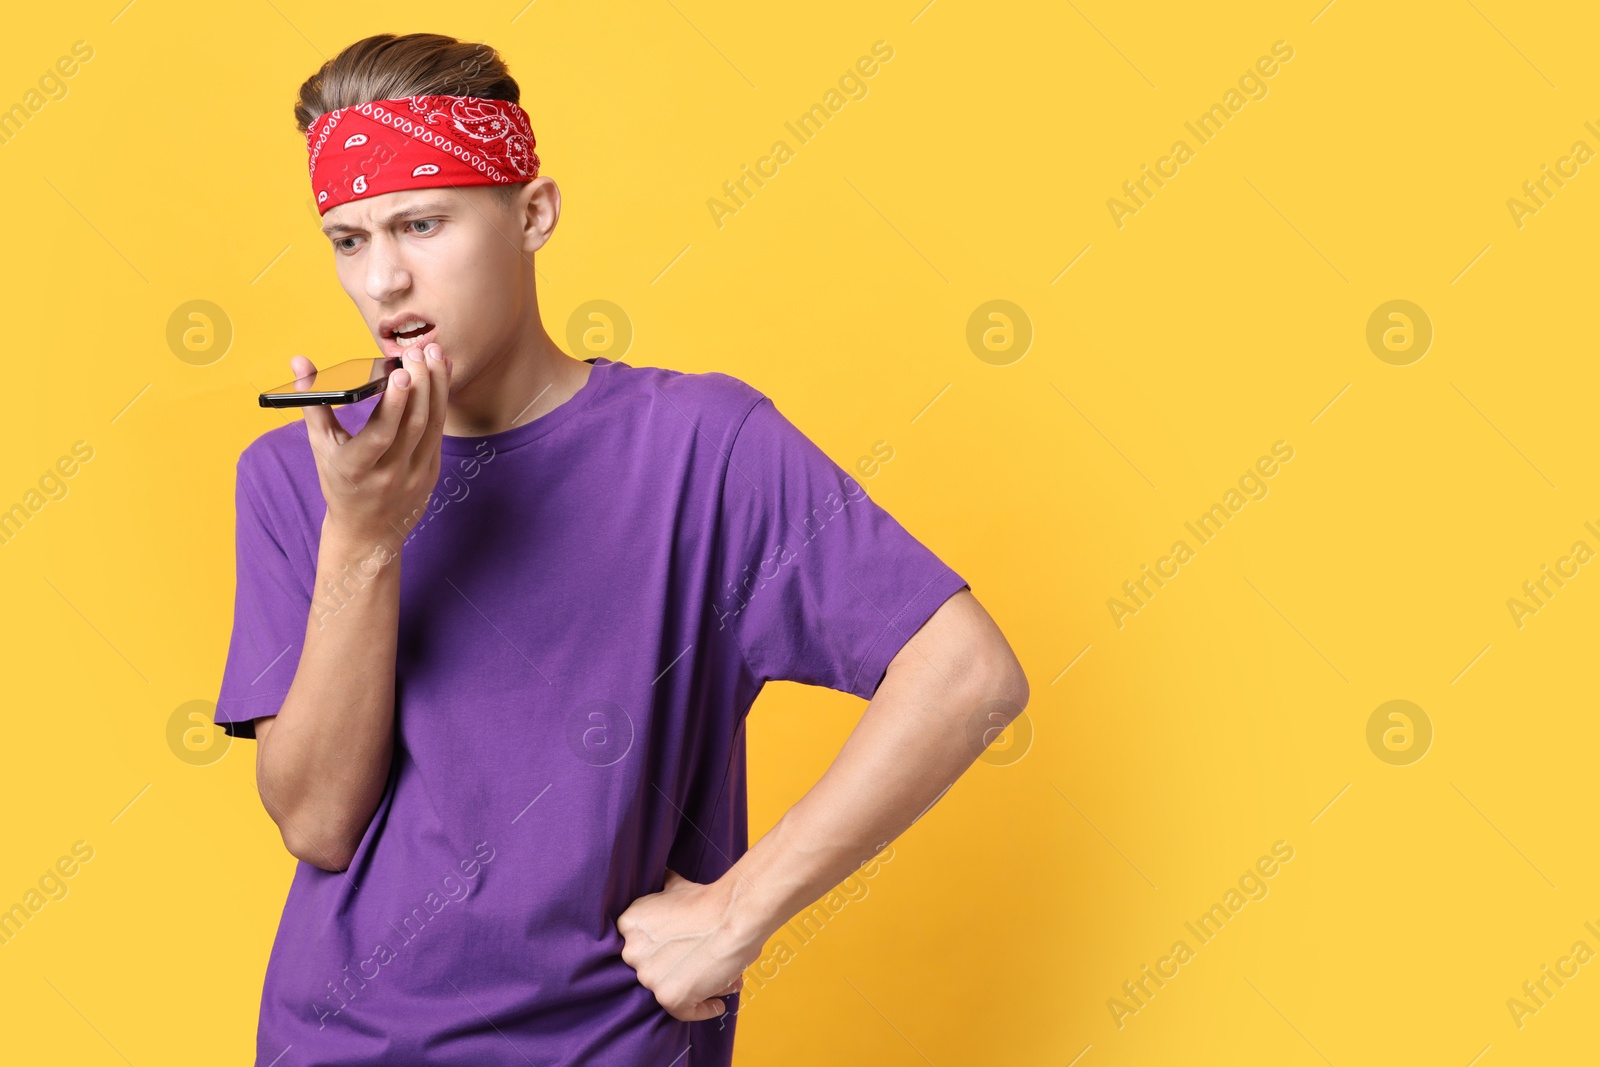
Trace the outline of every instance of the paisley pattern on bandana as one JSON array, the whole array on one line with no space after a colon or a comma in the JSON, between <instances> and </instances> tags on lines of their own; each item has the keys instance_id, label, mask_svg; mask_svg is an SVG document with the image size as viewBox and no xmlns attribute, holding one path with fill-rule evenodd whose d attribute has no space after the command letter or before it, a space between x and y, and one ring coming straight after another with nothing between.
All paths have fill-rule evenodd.
<instances>
[{"instance_id":1,"label":"paisley pattern on bandana","mask_svg":"<svg viewBox=\"0 0 1600 1067\"><path fill-rule=\"evenodd\" d=\"M483 98L445 95L417 95L352 105L321 115L306 132L309 171L320 215L347 201L404 189L522 183L537 178L540 163L527 113L516 103Z\"/></svg>"}]
</instances>

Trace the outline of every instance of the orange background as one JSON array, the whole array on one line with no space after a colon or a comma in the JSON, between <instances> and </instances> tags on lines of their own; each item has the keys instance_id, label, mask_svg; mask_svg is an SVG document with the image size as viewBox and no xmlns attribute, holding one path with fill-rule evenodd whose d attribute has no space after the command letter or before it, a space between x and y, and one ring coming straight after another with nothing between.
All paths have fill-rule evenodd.
<instances>
[{"instance_id":1,"label":"orange background","mask_svg":"<svg viewBox=\"0 0 1600 1067\"><path fill-rule=\"evenodd\" d=\"M565 216L539 263L544 322L559 340L588 301L610 300L631 325L628 363L731 372L765 391L841 465L890 449L864 487L963 575L1009 636L1033 683L1030 709L745 1005L737 1055L742 1064L1554 1064L1590 1055L1600 1014L1600 967L1570 961L1576 941L1599 950L1600 867L1594 851L1592 645L1600 582L1571 550L1600 547L1591 316L1600 114L1588 7L1505 4L1010 5L483 4L466 18L403 1L375 21L363 7L288 0L216 6L115 1L14 11L0 102L25 108L1 144L12 392L0 455L0 504L27 515L0 546L9 706L0 753L0 908L21 901L78 841L93 852L0 950L6 1045L13 1058L90 1064L244 1062L251 1052L263 969L293 866L254 793L252 743L183 736L188 714L216 696L232 618L233 463L245 444L286 417L254 404L299 351L322 363L372 352L317 229L292 105L298 84L339 48L371 32L429 30L496 45L518 79ZM846 694L779 683L751 713L752 834L760 834L821 774L863 708ZM786 130L881 41L894 50L805 144ZM731 216L707 205L782 138L789 156ZM192 351L170 338L175 313L197 299L216 306L216 335ZM1520 1017L1507 1003L1548 966L1571 976ZM1510 604L1547 566L1568 571L1519 622ZM1238 887L1224 928L1204 943L1187 928ZM1172 976L1135 1002L1123 988L1149 965ZM1242 480L1281 440L1294 454L1259 482ZM1150 566L1169 575L1132 605L1122 588ZM1216 503L1228 518L1208 541L1186 529ZM45 78L80 40L93 54L57 82ZM1227 120L1203 140L1188 127L1216 104ZM1278 841L1293 857L1249 878Z\"/></svg>"}]
</instances>

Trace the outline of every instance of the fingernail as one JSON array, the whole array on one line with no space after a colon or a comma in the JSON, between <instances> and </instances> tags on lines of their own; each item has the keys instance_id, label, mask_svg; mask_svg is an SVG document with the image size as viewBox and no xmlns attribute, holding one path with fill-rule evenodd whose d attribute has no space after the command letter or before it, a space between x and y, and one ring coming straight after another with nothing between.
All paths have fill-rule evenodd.
<instances>
[{"instance_id":1,"label":"fingernail","mask_svg":"<svg viewBox=\"0 0 1600 1067\"><path fill-rule=\"evenodd\" d=\"M430 346L427 351L427 358L430 362L437 363L441 361L441 355L436 347Z\"/></svg>"},{"instance_id":2,"label":"fingernail","mask_svg":"<svg viewBox=\"0 0 1600 1067\"><path fill-rule=\"evenodd\" d=\"M397 387L402 389L407 388L410 382L410 377L408 372L403 368L396 370L391 380Z\"/></svg>"}]
</instances>

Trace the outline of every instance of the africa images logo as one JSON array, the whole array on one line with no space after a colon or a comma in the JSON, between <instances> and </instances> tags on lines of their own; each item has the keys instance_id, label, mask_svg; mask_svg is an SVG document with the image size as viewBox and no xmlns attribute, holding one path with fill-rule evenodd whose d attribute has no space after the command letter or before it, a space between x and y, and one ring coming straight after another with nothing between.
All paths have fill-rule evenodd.
<instances>
[{"instance_id":1,"label":"africa images logo","mask_svg":"<svg viewBox=\"0 0 1600 1067\"><path fill-rule=\"evenodd\" d=\"M732 601L736 606L725 609L715 608L720 629L726 628L730 618L736 618L752 600L755 593L777 578L784 568L797 558L799 551L816 538L833 517L843 512L847 504L868 499L865 489L853 477L845 476L843 496L830 489L821 505L810 508L798 528L791 523L788 528L802 530L806 539L794 548L785 541L779 541L753 571L747 563L742 569L737 583L730 581L726 583L724 601Z\"/></svg>"},{"instance_id":2,"label":"africa images logo","mask_svg":"<svg viewBox=\"0 0 1600 1067\"><path fill-rule=\"evenodd\" d=\"M356 974L347 963L338 981L328 980L323 998L326 1003L312 1002L311 1009L319 1024L318 1029L324 1029L329 1019L340 1014L367 984L381 975L383 966L392 963L403 949L419 936L449 904L467 901L481 869L495 858L496 852L487 842L479 842L474 848L474 855L459 861L460 877L453 870L443 876L438 889L429 888L423 900L400 918L399 923L390 922L390 928L398 935L393 946L386 940L377 941L372 954L356 962Z\"/></svg>"}]
</instances>

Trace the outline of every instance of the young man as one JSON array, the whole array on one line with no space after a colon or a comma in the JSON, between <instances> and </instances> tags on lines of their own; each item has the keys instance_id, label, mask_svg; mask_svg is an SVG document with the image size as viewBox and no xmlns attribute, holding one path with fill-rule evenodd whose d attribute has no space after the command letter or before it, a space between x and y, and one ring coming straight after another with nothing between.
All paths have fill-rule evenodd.
<instances>
[{"instance_id":1,"label":"young man","mask_svg":"<svg viewBox=\"0 0 1600 1067\"><path fill-rule=\"evenodd\" d=\"M298 864L267 966L257 1040L258 1064L642 1064L723 1067L730 1062L741 975L777 928L851 874L923 813L1027 702L1028 684L1005 639L959 575L904 529L754 388L724 373L695 374L563 353L541 326L533 262L560 217L560 191L539 167L516 87L493 50L434 35L380 36L354 44L304 85L297 113L307 137L312 183L340 282L385 354L404 357L381 395L340 409L317 407L255 439L238 458L236 615L215 718L231 735L256 738L260 798ZM828 773L753 847L747 847L744 716L767 680L826 686L870 701Z\"/></svg>"}]
</instances>

